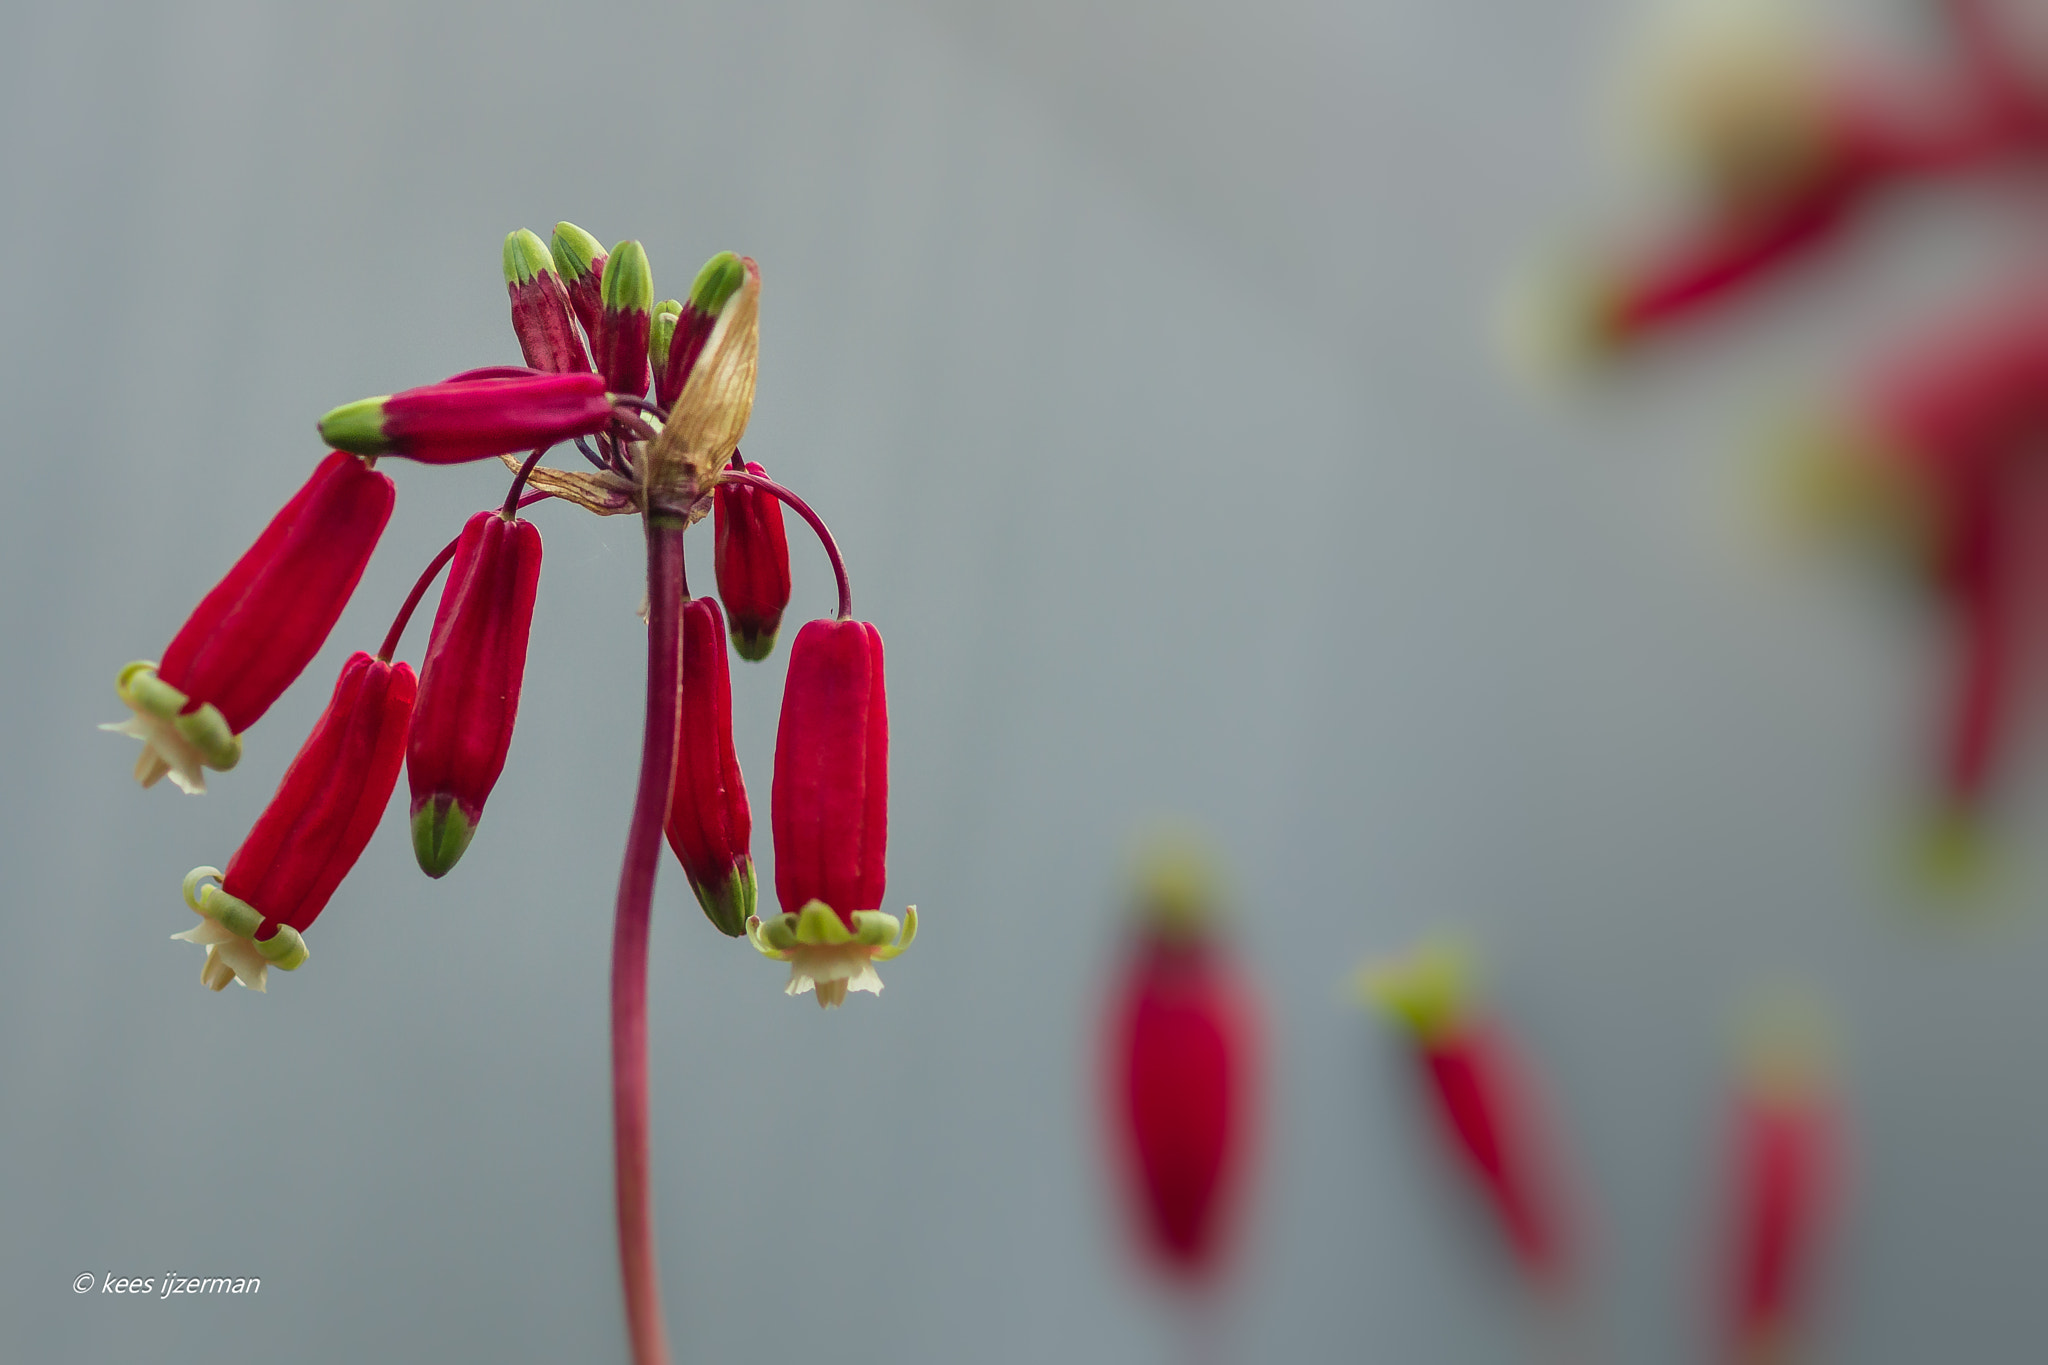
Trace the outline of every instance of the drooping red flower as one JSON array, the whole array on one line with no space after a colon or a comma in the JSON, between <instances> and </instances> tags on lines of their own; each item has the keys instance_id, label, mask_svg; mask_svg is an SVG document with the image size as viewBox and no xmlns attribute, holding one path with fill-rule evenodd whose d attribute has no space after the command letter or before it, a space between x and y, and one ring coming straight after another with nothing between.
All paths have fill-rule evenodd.
<instances>
[{"instance_id":1,"label":"drooping red flower","mask_svg":"<svg viewBox=\"0 0 2048 1365\"><path fill-rule=\"evenodd\" d=\"M749 936L764 955L791 962L790 995L816 990L821 1007L841 1004L849 991L881 991L872 961L891 959L910 945L918 927L913 906L902 923L879 910L885 885L888 811L888 727L882 641L873 624L850 620L816 620L805 625L792 646L778 733L771 796L771 819L776 855L776 892L785 913L766 922L749 919Z\"/></svg>"},{"instance_id":2,"label":"drooping red flower","mask_svg":"<svg viewBox=\"0 0 2048 1365\"><path fill-rule=\"evenodd\" d=\"M1792 1358L1813 1263L1839 1192L1841 1154L1838 1113L1816 1058L1782 1041L1745 1063L1732 1100L1730 1165L1732 1222L1725 1332L1731 1365L1766 1365Z\"/></svg>"},{"instance_id":3,"label":"drooping red flower","mask_svg":"<svg viewBox=\"0 0 2048 1365\"><path fill-rule=\"evenodd\" d=\"M575 373L447 382L354 402L330 411L319 423L322 436L338 449L369 456L397 456L433 464L459 463L529 450L601 431L613 420L604 377L595 374Z\"/></svg>"},{"instance_id":4,"label":"drooping red flower","mask_svg":"<svg viewBox=\"0 0 2048 1365\"><path fill-rule=\"evenodd\" d=\"M185 878L185 898L204 922L176 936L208 948L201 982L217 992L232 980L263 991L270 963L292 971L308 958L302 934L319 915L372 836L393 791L403 759L417 685L412 669L357 652L344 665L332 699L259 819L223 873L209 867L196 869Z\"/></svg>"},{"instance_id":5,"label":"drooping red flower","mask_svg":"<svg viewBox=\"0 0 2048 1365\"><path fill-rule=\"evenodd\" d=\"M512 324L528 367L551 374L589 372L592 367L567 291L556 270L547 244L532 232L521 228L508 235L504 246L504 274L511 306Z\"/></svg>"},{"instance_id":6,"label":"drooping red flower","mask_svg":"<svg viewBox=\"0 0 2048 1365\"><path fill-rule=\"evenodd\" d=\"M470 842L485 803L506 762L516 719L542 555L541 535L532 523L489 510L472 516L459 539L420 672L418 703L406 749L414 846L421 870L438 879L454 866Z\"/></svg>"},{"instance_id":7,"label":"drooping red flower","mask_svg":"<svg viewBox=\"0 0 2048 1365\"><path fill-rule=\"evenodd\" d=\"M764 489L733 483L721 483L714 494L714 566L719 595L730 619L733 648L748 661L764 661L772 651L781 618L791 596L790 563L781 501ZM765 473L760 463L748 462L745 470L756 475Z\"/></svg>"},{"instance_id":8,"label":"drooping red flower","mask_svg":"<svg viewBox=\"0 0 2048 1365\"><path fill-rule=\"evenodd\" d=\"M729 936L742 936L757 904L757 881L750 850L751 816L746 791L733 746L730 687L723 621L716 600L699 597L683 604L681 624L681 695L679 703L675 771L665 819L666 835L699 903L715 927Z\"/></svg>"},{"instance_id":9,"label":"drooping red flower","mask_svg":"<svg viewBox=\"0 0 2048 1365\"><path fill-rule=\"evenodd\" d=\"M1565 1203L1529 1073L1508 1035L1495 1020L1479 1012L1472 997L1468 956L1455 944L1427 943L1404 960L1366 967L1360 981L1368 1000L1406 1028L1427 1081L1435 1118L1451 1141L1457 1160L1487 1202L1519 1266L1531 1282L1544 1289L1559 1289L1569 1278L1571 1260Z\"/></svg>"},{"instance_id":10,"label":"drooping red flower","mask_svg":"<svg viewBox=\"0 0 2048 1365\"><path fill-rule=\"evenodd\" d=\"M161 663L133 662L122 670L116 688L134 715L129 721L101 727L135 736L145 744L134 775L147 788L166 776L188 793L204 791L203 768L232 769L241 754L241 735L263 715L317 653L354 590L392 512L396 491L391 479L368 469L362 460L338 451L329 455L215 588L208 593L170 643Z\"/></svg>"},{"instance_id":11,"label":"drooping red flower","mask_svg":"<svg viewBox=\"0 0 2048 1365\"><path fill-rule=\"evenodd\" d=\"M1157 1267L1174 1276L1199 1283L1225 1264L1247 1169L1257 1095L1256 1034L1250 1000L1213 928L1209 894L1197 878L1161 864L1141 897L1137 942L1116 986L1111 1007L1109 1084L1114 1136L1148 1255Z\"/></svg>"}]
</instances>

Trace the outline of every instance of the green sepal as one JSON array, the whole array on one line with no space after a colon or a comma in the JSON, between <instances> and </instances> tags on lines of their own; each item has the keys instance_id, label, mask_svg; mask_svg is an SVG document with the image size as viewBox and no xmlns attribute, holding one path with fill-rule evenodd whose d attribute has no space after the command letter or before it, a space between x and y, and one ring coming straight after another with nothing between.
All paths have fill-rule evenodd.
<instances>
[{"instance_id":1,"label":"green sepal","mask_svg":"<svg viewBox=\"0 0 2048 1365\"><path fill-rule=\"evenodd\" d=\"M751 662L763 662L772 654L778 632L777 628L761 632L747 631L736 624L730 628L729 634L735 651L743 660Z\"/></svg>"},{"instance_id":2,"label":"green sepal","mask_svg":"<svg viewBox=\"0 0 2048 1365\"><path fill-rule=\"evenodd\" d=\"M800 944L812 946L840 945L852 942L854 936L833 910L820 900L813 899L805 904L795 916L796 941Z\"/></svg>"},{"instance_id":3,"label":"green sepal","mask_svg":"<svg viewBox=\"0 0 2048 1365\"><path fill-rule=\"evenodd\" d=\"M785 914L773 917L765 923L757 916L750 916L746 922L747 936L754 947L765 956L779 960L787 960L788 952L796 943L793 925L794 916Z\"/></svg>"},{"instance_id":4,"label":"green sepal","mask_svg":"<svg viewBox=\"0 0 2048 1365\"><path fill-rule=\"evenodd\" d=\"M601 244L596 238L573 223L563 221L557 223L549 247L553 261L560 276L566 281L579 281L590 273L595 262L603 258L604 252Z\"/></svg>"},{"instance_id":5,"label":"green sepal","mask_svg":"<svg viewBox=\"0 0 2048 1365\"><path fill-rule=\"evenodd\" d=\"M386 438L384 428L384 405L390 394L360 400L331 410L318 422L320 435L333 449L369 456L383 455L393 449L393 443Z\"/></svg>"},{"instance_id":6,"label":"green sepal","mask_svg":"<svg viewBox=\"0 0 2048 1365\"><path fill-rule=\"evenodd\" d=\"M548 245L535 232L521 228L507 235L504 243L502 260L504 277L507 285L522 286L530 283L541 274L557 274L556 265Z\"/></svg>"},{"instance_id":7,"label":"green sepal","mask_svg":"<svg viewBox=\"0 0 2048 1365\"><path fill-rule=\"evenodd\" d=\"M690 884L699 904L714 927L729 937L740 937L748 933L747 923L754 913L758 899L758 887L755 869L750 857L743 856L723 882L715 885L700 884L693 879Z\"/></svg>"},{"instance_id":8,"label":"green sepal","mask_svg":"<svg viewBox=\"0 0 2048 1365\"><path fill-rule=\"evenodd\" d=\"M1475 973L1470 948L1454 937L1429 940L1401 959L1367 965L1357 974L1356 983L1363 1000L1404 1025L1421 1041L1430 1042L1453 1034L1474 1011Z\"/></svg>"},{"instance_id":9,"label":"green sepal","mask_svg":"<svg viewBox=\"0 0 2048 1365\"><path fill-rule=\"evenodd\" d=\"M440 795L429 798L428 803L412 816L412 834L416 858L421 869L431 878L440 878L456 865L472 839L475 827L452 796Z\"/></svg>"},{"instance_id":10,"label":"green sepal","mask_svg":"<svg viewBox=\"0 0 2048 1365\"><path fill-rule=\"evenodd\" d=\"M899 933L896 918L877 911L855 913L856 924L865 928L864 919L882 923L893 940L877 948L872 955L875 960L885 961L894 959L911 946L918 932L918 918L916 906L908 906Z\"/></svg>"},{"instance_id":11,"label":"green sepal","mask_svg":"<svg viewBox=\"0 0 2048 1365\"><path fill-rule=\"evenodd\" d=\"M199 912L239 937L252 940L263 924L264 916L248 903L227 893L217 885L209 885L199 891L197 908Z\"/></svg>"},{"instance_id":12,"label":"green sepal","mask_svg":"<svg viewBox=\"0 0 2048 1365\"><path fill-rule=\"evenodd\" d=\"M124 666L117 678L117 692L125 704L166 721L174 721L189 699L183 692L162 681L156 672L157 663L138 661Z\"/></svg>"},{"instance_id":13,"label":"green sepal","mask_svg":"<svg viewBox=\"0 0 2048 1365\"><path fill-rule=\"evenodd\" d=\"M309 951L300 933L290 926L279 925L270 939L253 939L255 948L267 961L286 971L295 970L309 958Z\"/></svg>"},{"instance_id":14,"label":"green sepal","mask_svg":"<svg viewBox=\"0 0 2048 1365\"><path fill-rule=\"evenodd\" d=\"M230 730L223 714L212 703L203 703L195 711L174 715L172 725L200 754L206 765L223 772L234 768L242 755L242 740Z\"/></svg>"},{"instance_id":15,"label":"green sepal","mask_svg":"<svg viewBox=\"0 0 2048 1365\"><path fill-rule=\"evenodd\" d=\"M655 304L649 334L649 353L651 365L657 377L665 370L677 319L683 306L676 300L666 300Z\"/></svg>"},{"instance_id":16,"label":"green sepal","mask_svg":"<svg viewBox=\"0 0 2048 1365\"><path fill-rule=\"evenodd\" d=\"M700 270L689 292L689 305L700 313L716 317L733 294L741 288L745 280L745 268L740 257L729 250L713 256Z\"/></svg>"},{"instance_id":17,"label":"green sepal","mask_svg":"<svg viewBox=\"0 0 2048 1365\"><path fill-rule=\"evenodd\" d=\"M607 256L600 284L600 299L605 309L615 312L647 312L652 308L654 297L651 267L643 247L638 241L629 239L618 243Z\"/></svg>"}]
</instances>

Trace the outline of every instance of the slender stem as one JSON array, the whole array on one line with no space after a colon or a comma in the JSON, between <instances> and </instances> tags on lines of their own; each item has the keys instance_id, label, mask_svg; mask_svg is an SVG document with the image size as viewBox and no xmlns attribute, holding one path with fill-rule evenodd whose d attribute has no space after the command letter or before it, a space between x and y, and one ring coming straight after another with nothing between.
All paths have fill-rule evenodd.
<instances>
[{"instance_id":1,"label":"slender stem","mask_svg":"<svg viewBox=\"0 0 2048 1365\"><path fill-rule=\"evenodd\" d=\"M620 1258L629 1335L634 1365L665 1365L669 1358L660 1300L650 1181L648 1045L646 1006L649 921L674 758L678 696L681 569L685 516L673 508L650 507L645 517L648 555L649 637L648 688L641 771L616 900L611 1004L616 1205Z\"/></svg>"},{"instance_id":2,"label":"slender stem","mask_svg":"<svg viewBox=\"0 0 2048 1365\"><path fill-rule=\"evenodd\" d=\"M837 580L839 599L838 619L844 621L852 618L850 581L840 552L836 542L820 517L804 500L784 486L762 475L728 468L720 472L719 481L742 484L771 493L796 511L807 521L818 537L830 561Z\"/></svg>"},{"instance_id":3,"label":"slender stem","mask_svg":"<svg viewBox=\"0 0 2048 1365\"><path fill-rule=\"evenodd\" d=\"M609 465L606 460L590 447L585 438L581 436L574 438L574 444L590 463L601 469L608 469Z\"/></svg>"},{"instance_id":4,"label":"slender stem","mask_svg":"<svg viewBox=\"0 0 2048 1365\"><path fill-rule=\"evenodd\" d=\"M621 410L628 402L614 394L613 420L621 427L632 434L636 440L647 441L656 438L656 430L629 410ZM637 403L642 400L630 400Z\"/></svg>"},{"instance_id":5,"label":"slender stem","mask_svg":"<svg viewBox=\"0 0 2048 1365\"><path fill-rule=\"evenodd\" d=\"M517 472L506 497L501 514L506 520L514 520L520 501L520 496L533 470L550 447L544 446L532 451Z\"/></svg>"},{"instance_id":6,"label":"slender stem","mask_svg":"<svg viewBox=\"0 0 2048 1365\"><path fill-rule=\"evenodd\" d=\"M393 656L411 617L432 581L453 557L460 543L459 535L439 551L419 577L389 629L376 657L380 661L389 662ZM506 515L554 495L547 492L535 491L508 503Z\"/></svg>"},{"instance_id":7,"label":"slender stem","mask_svg":"<svg viewBox=\"0 0 2048 1365\"><path fill-rule=\"evenodd\" d=\"M665 423L669 415L669 411L658 403L642 397L614 393L609 396L614 407L625 406L648 414Z\"/></svg>"}]
</instances>

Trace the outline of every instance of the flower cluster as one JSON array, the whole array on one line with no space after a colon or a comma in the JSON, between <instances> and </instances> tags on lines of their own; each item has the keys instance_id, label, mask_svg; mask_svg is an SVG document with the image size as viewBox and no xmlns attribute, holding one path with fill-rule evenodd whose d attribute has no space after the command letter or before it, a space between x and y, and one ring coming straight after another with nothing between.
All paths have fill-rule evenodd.
<instances>
[{"instance_id":1,"label":"flower cluster","mask_svg":"<svg viewBox=\"0 0 2048 1365\"><path fill-rule=\"evenodd\" d=\"M317 425L331 452L153 661L123 667L116 688L133 717L113 728L143 741L136 778L203 792L205 771L234 768L249 730L320 650L359 581L394 507L395 484L374 466L387 456L440 465L499 459L515 473L502 503L475 514L427 568L378 651L349 658L328 707L225 873L201 867L185 879L185 899L203 923L177 936L207 947L202 982L218 991L231 979L261 991L270 966L292 971L308 959L305 934L366 846L405 768L416 860L430 878L447 876L470 845L511 749L542 562L542 536L519 512L544 497L645 520L649 547L650 690L643 798L629 842L627 888L651 895L653 853L662 829L710 923L790 966L790 993L815 990L821 1006L881 987L872 965L907 948L917 924L882 913L887 825L888 726L881 636L853 618L843 558L818 515L737 451L751 411L758 350L759 273L753 261L723 252L701 269L685 299L656 302L647 254L634 240L605 251L581 228L562 222L549 242L523 229L507 236L502 265L523 366L489 366L332 409ZM748 799L733 745L727 643L747 661L768 659L792 591L782 506L788 503L817 531L839 582L838 617L807 624L792 645L771 794L782 915L758 918ZM690 598L680 549L685 529L711 516L718 597ZM448 573L418 673L394 657L412 612L443 567ZM592 469L542 467L543 454L570 442Z\"/></svg>"}]
</instances>

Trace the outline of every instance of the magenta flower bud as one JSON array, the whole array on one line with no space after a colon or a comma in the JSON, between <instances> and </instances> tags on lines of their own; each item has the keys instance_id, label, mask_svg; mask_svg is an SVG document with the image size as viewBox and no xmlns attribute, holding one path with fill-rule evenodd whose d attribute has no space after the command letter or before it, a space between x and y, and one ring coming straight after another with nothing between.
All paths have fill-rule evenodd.
<instances>
[{"instance_id":1,"label":"magenta flower bud","mask_svg":"<svg viewBox=\"0 0 2048 1365\"><path fill-rule=\"evenodd\" d=\"M601 285L601 309L593 339L593 362L612 392L639 397L647 395L650 378L650 334L654 293L649 263L640 242L628 240L615 246L604 264Z\"/></svg>"},{"instance_id":2,"label":"magenta flower bud","mask_svg":"<svg viewBox=\"0 0 2048 1365\"><path fill-rule=\"evenodd\" d=\"M388 477L370 471L360 459L338 452L330 454L191 615L167 648L161 665L140 661L123 668L116 687L134 718L102 728L135 736L145 744L134 775L147 788L167 775L187 793L204 791L203 768L232 769L241 754L241 735L263 715L317 653L356 586L394 507L395 487Z\"/></svg>"},{"instance_id":3,"label":"magenta flower bud","mask_svg":"<svg viewBox=\"0 0 2048 1365\"><path fill-rule=\"evenodd\" d=\"M715 547L714 564L718 593L730 618L732 644L743 659L759 662L771 654L782 614L791 596L790 563L780 499L765 490L738 484L720 484L714 498ZM748 462L745 470L756 475L764 474L761 464Z\"/></svg>"},{"instance_id":4,"label":"magenta flower bud","mask_svg":"<svg viewBox=\"0 0 2048 1365\"><path fill-rule=\"evenodd\" d=\"M914 906L902 923L879 910L885 883L887 823L888 729L882 642L873 624L819 619L804 626L792 647L777 740L771 803L777 897L786 912L766 924L750 918L748 932L760 952L792 964L787 994L816 990L821 1007L841 1004L850 990L879 993L882 984L871 963L892 958L908 947L917 930Z\"/></svg>"},{"instance_id":5,"label":"magenta flower bud","mask_svg":"<svg viewBox=\"0 0 2048 1365\"><path fill-rule=\"evenodd\" d=\"M431 877L442 877L459 860L473 836L485 802L506 761L516 719L542 555L541 537L532 522L506 519L498 510L473 515L459 538L421 669L418 705L406 752L413 840L419 866Z\"/></svg>"},{"instance_id":6,"label":"magenta flower bud","mask_svg":"<svg viewBox=\"0 0 2048 1365\"><path fill-rule=\"evenodd\" d=\"M747 275L743 260L731 252L721 252L706 263L693 284L688 301L677 305L677 315L655 368L655 401L665 408L673 406L684 387L728 300L743 286Z\"/></svg>"},{"instance_id":7,"label":"magenta flower bud","mask_svg":"<svg viewBox=\"0 0 2048 1365\"><path fill-rule=\"evenodd\" d=\"M750 853L751 817L746 791L733 747L729 680L723 620L716 600L706 597L684 603L681 620L681 684L675 768L665 823L667 838L708 918L721 932L734 937L742 936L758 901L756 875Z\"/></svg>"},{"instance_id":8,"label":"magenta flower bud","mask_svg":"<svg viewBox=\"0 0 2048 1365\"><path fill-rule=\"evenodd\" d=\"M546 243L530 231L522 229L508 235L504 248L504 271L511 308L512 322L528 367L552 373L583 373L592 369L567 291L558 275Z\"/></svg>"},{"instance_id":9,"label":"magenta flower bud","mask_svg":"<svg viewBox=\"0 0 2048 1365\"><path fill-rule=\"evenodd\" d=\"M370 456L393 455L433 464L459 463L529 450L603 430L613 419L604 379L592 373L445 382L363 400L331 410L319 423L321 434L336 448Z\"/></svg>"},{"instance_id":10,"label":"magenta flower bud","mask_svg":"<svg viewBox=\"0 0 2048 1365\"><path fill-rule=\"evenodd\" d=\"M357 652L345 663L330 704L288 769L279 788L223 874L211 867L195 868L184 881L185 900L204 922L174 937L207 947L201 982L218 992L232 979L261 992L269 964L293 971L309 956L302 938L368 843L391 797L403 758L417 685L411 668Z\"/></svg>"},{"instance_id":11,"label":"magenta flower bud","mask_svg":"<svg viewBox=\"0 0 2048 1365\"><path fill-rule=\"evenodd\" d=\"M555 265L569 295L573 309L587 336L595 339L601 312L601 281L607 258L599 241L589 233L571 222L557 222L549 247Z\"/></svg>"}]
</instances>

